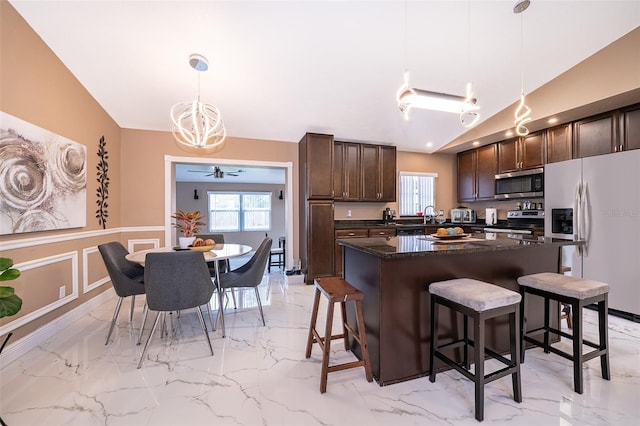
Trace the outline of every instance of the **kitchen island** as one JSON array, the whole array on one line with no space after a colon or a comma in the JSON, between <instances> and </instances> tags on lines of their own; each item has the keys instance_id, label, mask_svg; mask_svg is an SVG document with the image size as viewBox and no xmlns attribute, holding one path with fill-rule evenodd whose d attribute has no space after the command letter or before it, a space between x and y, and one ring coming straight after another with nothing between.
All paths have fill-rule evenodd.
<instances>
[{"instance_id":1,"label":"kitchen island","mask_svg":"<svg viewBox=\"0 0 640 426\"><path fill-rule=\"evenodd\" d=\"M344 278L352 285L365 293L362 307L374 377L381 386L428 375L430 371L429 359L430 341L430 310L428 286L432 282L466 277L480 280L518 291L517 280L519 276L541 272L558 272L561 264L561 246L576 243L565 241L514 239L498 234L489 239L483 234L475 234L471 237L453 242L435 240L432 236L415 235L381 238L364 238L337 240L344 248ZM506 354L509 349L507 317L487 321L486 338L487 346ZM462 332L462 316L457 317L446 309L440 309L440 343L455 340ZM529 330L543 325L543 300L531 298L526 313ZM557 306L551 305L557 315L552 315L552 324L558 328L559 314ZM347 311L349 324L355 324L355 313ZM359 347L353 342L352 350L359 356Z\"/></svg>"}]
</instances>

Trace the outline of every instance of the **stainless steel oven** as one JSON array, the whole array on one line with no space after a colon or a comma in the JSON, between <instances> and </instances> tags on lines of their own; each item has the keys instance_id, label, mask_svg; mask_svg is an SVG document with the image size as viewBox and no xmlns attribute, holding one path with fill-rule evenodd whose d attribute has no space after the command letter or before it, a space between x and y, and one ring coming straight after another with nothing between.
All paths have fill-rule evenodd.
<instances>
[{"instance_id":1,"label":"stainless steel oven","mask_svg":"<svg viewBox=\"0 0 640 426\"><path fill-rule=\"evenodd\" d=\"M492 225L484 228L484 232L504 233L515 234L530 235L537 234L544 235L544 210L511 210L507 212L507 225Z\"/></svg>"}]
</instances>

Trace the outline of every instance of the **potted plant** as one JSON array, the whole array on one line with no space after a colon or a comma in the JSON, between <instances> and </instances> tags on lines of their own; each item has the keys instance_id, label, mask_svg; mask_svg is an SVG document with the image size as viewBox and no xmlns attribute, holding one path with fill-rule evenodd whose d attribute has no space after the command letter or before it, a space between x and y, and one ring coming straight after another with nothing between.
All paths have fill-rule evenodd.
<instances>
[{"instance_id":1,"label":"potted plant","mask_svg":"<svg viewBox=\"0 0 640 426\"><path fill-rule=\"evenodd\" d=\"M179 237L179 244L181 248L187 248L192 243L195 238L195 234L199 232L199 226L206 225L202 221L203 217L200 213L200 211L188 212L179 209L170 217L176 220L175 226L178 231L183 233L184 237Z\"/></svg>"},{"instance_id":2,"label":"potted plant","mask_svg":"<svg viewBox=\"0 0 640 426\"><path fill-rule=\"evenodd\" d=\"M22 306L22 299L16 295L13 287L7 286L0 286L0 318L17 314ZM0 258L0 281L7 281L17 279L20 275L20 271L14 268L13 267L13 260L8 258ZM0 347L0 354L12 334L13 333L9 333Z\"/></svg>"}]
</instances>

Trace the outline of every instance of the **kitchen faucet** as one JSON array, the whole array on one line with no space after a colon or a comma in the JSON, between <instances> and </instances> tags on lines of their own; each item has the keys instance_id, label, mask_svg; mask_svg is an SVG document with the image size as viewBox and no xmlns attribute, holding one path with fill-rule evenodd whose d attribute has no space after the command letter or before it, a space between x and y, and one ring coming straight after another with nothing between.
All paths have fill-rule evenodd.
<instances>
[{"instance_id":1,"label":"kitchen faucet","mask_svg":"<svg viewBox=\"0 0 640 426\"><path fill-rule=\"evenodd\" d=\"M430 223L435 223L435 217L437 214L436 209L435 211L435 206L431 205L429 205L424 208L423 213L423 223L427 225L427 217L431 218L430 219ZM427 214L427 209L431 208L433 212L433 214Z\"/></svg>"}]
</instances>

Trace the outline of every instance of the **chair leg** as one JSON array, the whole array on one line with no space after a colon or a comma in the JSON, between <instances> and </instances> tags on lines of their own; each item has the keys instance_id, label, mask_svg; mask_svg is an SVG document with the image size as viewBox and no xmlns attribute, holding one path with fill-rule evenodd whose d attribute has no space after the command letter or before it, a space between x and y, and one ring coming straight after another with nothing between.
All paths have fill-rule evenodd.
<instances>
[{"instance_id":1,"label":"chair leg","mask_svg":"<svg viewBox=\"0 0 640 426\"><path fill-rule=\"evenodd\" d=\"M229 290L231 293L233 303L234 307L234 309L237 309L237 305L236 301L235 292L233 288L229 289Z\"/></svg>"},{"instance_id":2,"label":"chair leg","mask_svg":"<svg viewBox=\"0 0 640 426\"><path fill-rule=\"evenodd\" d=\"M212 326L212 331L215 331L215 324L213 318L212 312L209 303L208 303L205 305L207 310L210 322L211 328Z\"/></svg>"},{"instance_id":3,"label":"chair leg","mask_svg":"<svg viewBox=\"0 0 640 426\"><path fill-rule=\"evenodd\" d=\"M124 298L123 297L119 297L115 310L110 327L108 333L105 345L108 345L110 337L115 326L120 309Z\"/></svg>"},{"instance_id":4,"label":"chair leg","mask_svg":"<svg viewBox=\"0 0 640 426\"><path fill-rule=\"evenodd\" d=\"M484 321L476 316L474 319L474 346L475 378L475 418L479 421L483 421L484 411L484 386L485 382L484 371L485 338Z\"/></svg>"},{"instance_id":5,"label":"chair leg","mask_svg":"<svg viewBox=\"0 0 640 426\"><path fill-rule=\"evenodd\" d=\"M510 347L511 363L515 364L516 372L512 374L512 382L514 397L514 401L518 402L522 402L521 380L520 363L520 335L519 304L516 308L515 312L509 314L510 342Z\"/></svg>"},{"instance_id":6,"label":"chair leg","mask_svg":"<svg viewBox=\"0 0 640 426\"><path fill-rule=\"evenodd\" d=\"M320 297L320 292L317 288L315 291L309 330L306 350L305 355L306 358L310 358L313 344L315 339L314 338L314 334L313 332L315 328L317 319Z\"/></svg>"},{"instance_id":7,"label":"chair leg","mask_svg":"<svg viewBox=\"0 0 640 426\"><path fill-rule=\"evenodd\" d=\"M143 311L143 317L141 326L138 340L137 345L140 345L141 343L142 338L144 329L145 326L148 313L148 305L146 302Z\"/></svg>"},{"instance_id":8,"label":"chair leg","mask_svg":"<svg viewBox=\"0 0 640 426\"><path fill-rule=\"evenodd\" d=\"M325 331L324 338L324 344L322 360L321 376L320 391L322 393L326 393L328 372L330 353L330 348L332 337L333 314L334 312L334 302L329 301L327 310Z\"/></svg>"},{"instance_id":9,"label":"chair leg","mask_svg":"<svg viewBox=\"0 0 640 426\"><path fill-rule=\"evenodd\" d=\"M256 287L254 287L255 292L258 305L259 309L263 324L264 327L266 324L264 319L263 310L260 297L258 288Z\"/></svg>"},{"instance_id":10,"label":"chair leg","mask_svg":"<svg viewBox=\"0 0 640 426\"><path fill-rule=\"evenodd\" d=\"M213 357L214 353L213 350L208 331L207 330L203 315L200 307L199 305L196 309L197 314L200 321L201 326L206 337L211 354Z\"/></svg>"},{"instance_id":11,"label":"chair leg","mask_svg":"<svg viewBox=\"0 0 640 426\"><path fill-rule=\"evenodd\" d=\"M132 295L131 298L130 316L130 321L133 322L133 318L135 303L135 295Z\"/></svg>"},{"instance_id":12,"label":"chair leg","mask_svg":"<svg viewBox=\"0 0 640 426\"><path fill-rule=\"evenodd\" d=\"M348 330L346 326L347 322L346 309L346 301L345 303L344 301L340 303L341 309L341 313L343 329L342 331L344 343L345 350L349 350L350 349L349 340L349 334ZM359 323L358 326L360 326Z\"/></svg>"},{"instance_id":13,"label":"chair leg","mask_svg":"<svg viewBox=\"0 0 640 426\"><path fill-rule=\"evenodd\" d=\"M583 341L582 318L582 307L578 301L572 304L573 324L573 359L574 381L574 391L579 394L583 394L583 375L582 371L583 357L582 351Z\"/></svg>"},{"instance_id":14,"label":"chair leg","mask_svg":"<svg viewBox=\"0 0 640 426\"><path fill-rule=\"evenodd\" d=\"M429 381L434 383L436 379L435 356L436 351L438 346L438 324L439 306L436 302L437 296L431 295L430 299L431 311L431 328L430 326L431 344L429 358L430 366L430 370Z\"/></svg>"},{"instance_id":15,"label":"chair leg","mask_svg":"<svg viewBox=\"0 0 640 426\"><path fill-rule=\"evenodd\" d=\"M607 296L605 296L605 300L598 303L599 329L599 350L606 350L606 354L600 356L602 377L607 380L610 380L609 356L608 333L608 303Z\"/></svg>"},{"instance_id":16,"label":"chair leg","mask_svg":"<svg viewBox=\"0 0 640 426\"><path fill-rule=\"evenodd\" d=\"M142 367L143 361L149 346L149 344L157 327L160 318L160 314L163 312L158 312L155 319L148 338L146 342L140 359L137 368L139 369Z\"/></svg>"}]
</instances>

